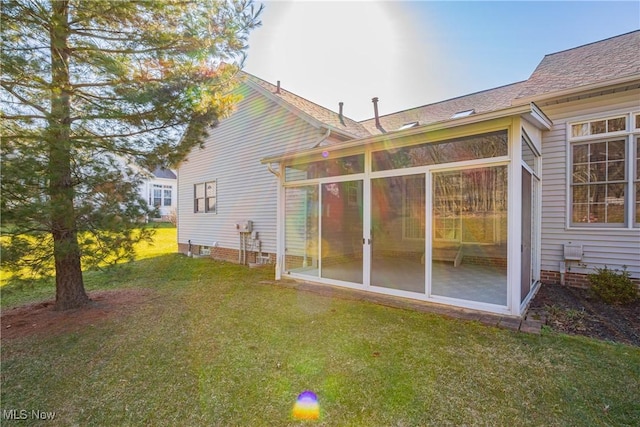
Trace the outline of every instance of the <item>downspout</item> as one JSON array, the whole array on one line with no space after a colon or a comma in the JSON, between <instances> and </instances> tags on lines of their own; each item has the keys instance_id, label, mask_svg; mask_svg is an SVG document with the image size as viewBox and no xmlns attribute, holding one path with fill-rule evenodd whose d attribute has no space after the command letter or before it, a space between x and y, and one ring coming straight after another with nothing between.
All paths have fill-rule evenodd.
<instances>
[{"instance_id":1,"label":"downspout","mask_svg":"<svg viewBox=\"0 0 640 427\"><path fill-rule=\"evenodd\" d=\"M279 178L280 177L280 173L279 171L275 171L272 167L270 163L268 163L267 166L268 171L274 175Z\"/></svg>"},{"instance_id":2,"label":"downspout","mask_svg":"<svg viewBox=\"0 0 640 427\"><path fill-rule=\"evenodd\" d=\"M329 128L328 127L324 135L321 136L313 146L312 148L316 148L320 146L320 144L326 140L329 136L331 132L331 129Z\"/></svg>"}]
</instances>

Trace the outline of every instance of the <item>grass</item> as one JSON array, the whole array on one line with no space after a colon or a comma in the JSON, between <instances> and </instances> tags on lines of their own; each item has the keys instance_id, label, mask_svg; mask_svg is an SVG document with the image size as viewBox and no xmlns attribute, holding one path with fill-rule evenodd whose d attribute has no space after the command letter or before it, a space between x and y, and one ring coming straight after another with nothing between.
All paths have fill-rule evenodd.
<instances>
[{"instance_id":1,"label":"grass","mask_svg":"<svg viewBox=\"0 0 640 427\"><path fill-rule=\"evenodd\" d=\"M156 246L142 259L115 274L95 271L86 278L92 290L125 287L153 289L153 297L137 311L65 335L27 338L2 342L2 409L55 411L57 425L193 425L246 426L321 425L354 426L477 425L561 426L637 425L640 421L640 348L548 333L536 336L483 326L479 324L356 301L333 298L264 283L272 278L272 272L204 259L190 259ZM316 423L291 420L291 412L297 395L306 389L317 393L322 417Z\"/></svg>"},{"instance_id":2,"label":"grass","mask_svg":"<svg viewBox=\"0 0 640 427\"><path fill-rule=\"evenodd\" d=\"M55 295L55 278L49 277L36 280L18 281L11 281L12 273L5 271L0 271L0 308L11 307L29 302L52 299ZM142 260L177 252L176 228L166 223L152 223L147 226L155 229L153 243L142 242L138 246L136 252L136 260ZM106 267L103 271L89 271L84 273L85 288L89 291L111 287L110 283L117 283L123 271L134 267L126 264Z\"/></svg>"}]
</instances>

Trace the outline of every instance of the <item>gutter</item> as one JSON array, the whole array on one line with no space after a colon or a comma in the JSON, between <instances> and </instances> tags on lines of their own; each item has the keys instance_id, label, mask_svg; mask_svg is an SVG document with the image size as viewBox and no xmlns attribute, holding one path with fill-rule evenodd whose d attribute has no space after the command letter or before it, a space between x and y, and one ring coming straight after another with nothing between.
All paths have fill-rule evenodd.
<instances>
[{"instance_id":1,"label":"gutter","mask_svg":"<svg viewBox=\"0 0 640 427\"><path fill-rule=\"evenodd\" d=\"M389 140L412 136L447 129L449 129L482 122L490 120L503 118L513 116L521 116L538 128L546 130L550 129L552 124L551 120L534 103L511 107L500 110L477 114L457 119L447 120L423 125L411 128L401 131L397 131L349 141L343 143L335 147L335 150L343 150ZM294 159L302 155L308 155L321 154L327 147L317 147L311 149L301 150L265 158L260 161L264 164L271 163L278 163L287 160Z\"/></svg>"}]
</instances>

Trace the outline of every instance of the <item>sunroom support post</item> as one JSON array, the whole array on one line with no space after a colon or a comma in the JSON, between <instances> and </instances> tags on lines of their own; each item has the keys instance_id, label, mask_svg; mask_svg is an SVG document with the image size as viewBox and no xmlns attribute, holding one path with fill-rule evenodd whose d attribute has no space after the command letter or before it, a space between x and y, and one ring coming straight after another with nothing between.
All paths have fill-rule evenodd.
<instances>
[{"instance_id":1,"label":"sunroom support post","mask_svg":"<svg viewBox=\"0 0 640 427\"><path fill-rule=\"evenodd\" d=\"M508 191L508 275L507 283L508 289L507 295L509 299L507 303L509 312L513 315L520 316L521 270L521 244L522 210L521 189L522 185L521 164L521 158L522 154L521 145L522 132L521 127L521 119L514 116L509 134L510 159L509 168Z\"/></svg>"}]
</instances>

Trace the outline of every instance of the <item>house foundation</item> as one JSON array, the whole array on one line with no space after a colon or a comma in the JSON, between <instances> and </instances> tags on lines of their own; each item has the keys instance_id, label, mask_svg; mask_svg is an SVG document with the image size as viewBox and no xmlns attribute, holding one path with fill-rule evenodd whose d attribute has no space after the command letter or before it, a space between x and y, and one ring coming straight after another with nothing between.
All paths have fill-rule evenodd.
<instances>
[{"instance_id":1,"label":"house foundation","mask_svg":"<svg viewBox=\"0 0 640 427\"><path fill-rule=\"evenodd\" d=\"M240 259L240 251L237 249L218 247L213 247L201 245L197 245L191 244L191 253L193 256L204 257L209 257L216 260L230 262L238 264ZM246 263L251 264L258 263L258 252L252 251L248 251L246 254ZM267 253L263 252L263 263L274 264L276 258L275 254ZM189 244L179 243L178 246L178 252L187 256L189 252Z\"/></svg>"}]
</instances>

